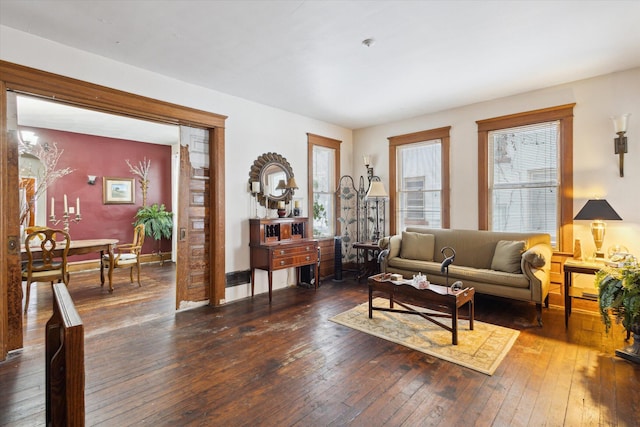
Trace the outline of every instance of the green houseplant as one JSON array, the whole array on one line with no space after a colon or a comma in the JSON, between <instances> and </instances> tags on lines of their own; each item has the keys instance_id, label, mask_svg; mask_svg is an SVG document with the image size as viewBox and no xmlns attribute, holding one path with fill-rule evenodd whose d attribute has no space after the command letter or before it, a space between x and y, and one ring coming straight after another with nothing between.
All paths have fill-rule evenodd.
<instances>
[{"instance_id":1,"label":"green houseplant","mask_svg":"<svg viewBox=\"0 0 640 427\"><path fill-rule=\"evenodd\" d=\"M619 268L605 268L596 273L595 283L598 288L598 303L601 316L607 331L611 328L612 322L610 314L612 314L616 322L622 324L626 331L633 334L634 340L632 345L624 349L616 350L616 355L640 364L640 268L635 264L629 264Z\"/></svg>"},{"instance_id":2,"label":"green houseplant","mask_svg":"<svg viewBox=\"0 0 640 427\"><path fill-rule=\"evenodd\" d=\"M161 257L160 244L161 238L171 238L173 225L172 213L165 210L165 205L156 203L149 206L143 206L136 212L134 225L145 224L145 235L153 238L157 243L157 252Z\"/></svg>"}]
</instances>

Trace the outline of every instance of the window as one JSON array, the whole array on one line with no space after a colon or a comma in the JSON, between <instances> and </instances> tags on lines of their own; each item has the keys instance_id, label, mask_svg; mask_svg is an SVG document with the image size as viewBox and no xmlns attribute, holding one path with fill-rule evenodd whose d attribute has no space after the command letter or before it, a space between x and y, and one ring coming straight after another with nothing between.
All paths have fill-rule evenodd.
<instances>
[{"instance_id":1,"label":"window","mask_svg":"<svg viewBox=\"0 0 640 427\"><path fill-rule=\"evenodd\" d=\"M488 134L489 172L489 220L491 230L514 232L538 232L551 234L552 243L557 241L559 219L558 200L559 179L558 160L559 122L554 121L493 131Z\"/></svg>"},{"instance_id":2,"label":"window","mask_svg":"<svg viewBox=\"0 0 640 427\"><path fill-rule=\"evenodd\" d=\"M562 227L572 222L572 132L573 104L541 110L478 121L479 179L479 229L518 232L540 232L550 234L554 248L562 250L565 244L568 248L572 243L571 227Z\"/></svg>"},{"instance_id":3,"label":"window","mask_svg":"<svg viewBox=\"0 0 640 427\"><path fill-rule=\"evenodd\" d=\"M335 235L336 225L336 202L335 191L337 184L339 171L340 141L335 140L311 134L308 134L310 199L309 209L314 237L331 237Z\"/></svg>"},{"instance_id":4,"label":"window","mask_svg":"<svg viewBox=\"0 0 640 427\"><path fill-rule=\"evenodd\" d=\"M390 185L391 227L392 233L399 233L409 226L423 226L433 228L449 228L449 222L449 133L450 127L398 136L389 138L390 146Z\"/></svg>"}]
</instances>

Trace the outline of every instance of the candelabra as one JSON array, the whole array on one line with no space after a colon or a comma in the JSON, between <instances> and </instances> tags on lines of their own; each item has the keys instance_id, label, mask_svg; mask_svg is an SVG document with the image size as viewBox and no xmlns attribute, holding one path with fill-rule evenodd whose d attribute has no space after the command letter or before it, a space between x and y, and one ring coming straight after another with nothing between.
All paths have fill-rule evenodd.
<instances>
[{"instance_id":1,"label":"candelabra","mask_svg":"<svg viewBox=\"0 0 640 427\"><path fill-rule=\"evenodd\" d=\"M64 213L61 219L56 218L55 214L50 214L49 221L56 225L61 222L63 223L63 230L69 234L69 227L70 221L77 223L82 220L81 214L75 214L74 217L71 217L68 212L64 212Z\"/></svg>"}]
</instances>

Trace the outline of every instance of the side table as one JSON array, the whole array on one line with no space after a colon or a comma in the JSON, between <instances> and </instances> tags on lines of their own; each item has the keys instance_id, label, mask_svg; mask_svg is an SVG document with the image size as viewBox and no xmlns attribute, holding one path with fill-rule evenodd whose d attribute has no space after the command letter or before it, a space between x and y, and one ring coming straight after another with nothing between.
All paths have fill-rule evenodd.
<instances>
[{"instance_id":1,"label":"side table","mask_svg":"<svg viewBox=\"0 0 640 427\"><path fill-rule=\"evenodd\" d=\"M594 275L605 266L603 262L587 261L581 261L573 259L567 259L563 265L564 275L564 290L565 328L568 327L568 320L571 314L572 297L578 297L593 300L597 300L597 289L586 289L574 287L572 285L572 277L573 273L586 274Z\"/></svg>"},{"instance_id":2,"label":"side table","mask_svg":"<svg viewBox=\"0 0 640 427\"><path fill-rule=\"evenodd\" d=\"M363 250L363 264L362 269L359 273L357 279L359 281L363 278L379 273L379 266L377 260L380 249L377 241L368 241L366 242L357 242L353 244L353 248L357 250Z\"/></svg>"}]
</instances>

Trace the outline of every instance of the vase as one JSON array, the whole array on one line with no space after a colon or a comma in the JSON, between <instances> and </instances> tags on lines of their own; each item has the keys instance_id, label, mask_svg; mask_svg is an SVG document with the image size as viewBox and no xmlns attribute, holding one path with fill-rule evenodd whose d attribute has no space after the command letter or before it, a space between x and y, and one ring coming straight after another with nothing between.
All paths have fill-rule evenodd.
<instances>
[{"instance_id":1,"label":"vase","mask_svg":"<svg viewBox=\"0 0 640 427\"><path fill-rule=\"evenodd\" d=\"M277 212L278 216L281 218L286 216L286 209L278 209Z\"/></svg>"},{"instance_id":2,"label":"vase","mask_svg":"<svg viewBox=\"0 0 640 427\"><path fill-rule=\"evenodd\" d=\"M616 356L618 356L636 363L640 363L640 323L636 323L631 326L630 331L633 338L632 344L622 349L617 349L615 352Z\"/></svg>"}]
</instances>

